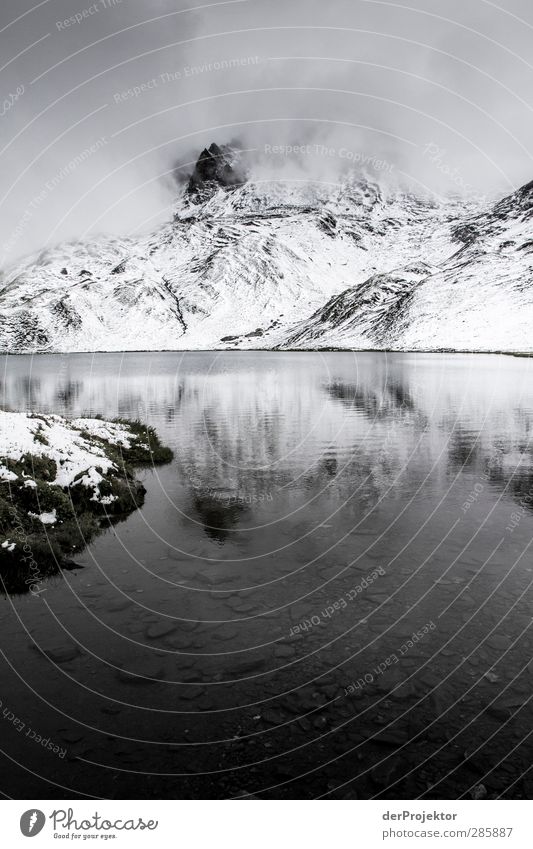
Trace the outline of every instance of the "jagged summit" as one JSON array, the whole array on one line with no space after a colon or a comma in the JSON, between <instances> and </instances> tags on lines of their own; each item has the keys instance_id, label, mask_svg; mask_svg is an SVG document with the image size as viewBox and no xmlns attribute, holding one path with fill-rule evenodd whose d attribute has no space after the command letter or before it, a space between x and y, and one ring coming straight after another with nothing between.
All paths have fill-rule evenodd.
<instances>
[{"instance_id":1,"label":"jagged summit","mask_svg":"<svg viewBox=\"0 0 533 849\"><path fill-rule=\"evenodd\" d=\"M237 161L238 158L234 149L227 146L222 147L213 142L208 148L204 148L197 161L192 175L189 180L186 191L189 197L196 202L202 202L207 199L220 188L229 189L243 184L246 181Z\"/></svg>"}]
</instances>

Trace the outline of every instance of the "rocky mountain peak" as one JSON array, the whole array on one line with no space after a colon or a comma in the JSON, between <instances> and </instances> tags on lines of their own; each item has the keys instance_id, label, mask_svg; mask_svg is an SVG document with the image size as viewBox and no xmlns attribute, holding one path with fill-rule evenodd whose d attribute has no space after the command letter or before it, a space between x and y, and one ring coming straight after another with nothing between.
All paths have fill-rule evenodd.
<instances>
[{"instance_id":1,"label":"rocky mountain peak","mask_svg":"<svg viewBox=\"0 0 533 849\"><path fill-rule=\"evenodd\" d=\"M242 169L238 166L238 157L235 150L227 146L220 146L214 143L201 152L187 186L187 193L193 201L204 201L214 194L219 188L230 189L243 184L245 179Z\"/></svg>"}]
</instances>

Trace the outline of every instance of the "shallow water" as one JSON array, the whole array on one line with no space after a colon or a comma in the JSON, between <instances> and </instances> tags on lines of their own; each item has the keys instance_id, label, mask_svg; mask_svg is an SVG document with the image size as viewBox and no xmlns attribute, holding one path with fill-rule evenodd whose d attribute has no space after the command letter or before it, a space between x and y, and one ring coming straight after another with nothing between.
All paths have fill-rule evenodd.
<instances>
[{"instance_id":1,"label":"shallow water","mask_svg":"<svg viewBox=\"0 0 533 849\"><path fill-rule=\"evenodd\" d=\"M1 403L13 409L139 418L152 424L176 454L173 464L139 473L147 489L145 506L101 537L76 559L80 568L49 580L41 597L1 597L3 743L4 791L18 798L238 796L247 793L260 798L453 797L473 794L481 783L489 796L530 797L532 657L531 617L533 465L530 432L533 421L532 360L501 356L428 354L230 353L56 355L0 358ZM62 749L58 755L38 742L36 734Z\"/></svg>"}]
</instances>

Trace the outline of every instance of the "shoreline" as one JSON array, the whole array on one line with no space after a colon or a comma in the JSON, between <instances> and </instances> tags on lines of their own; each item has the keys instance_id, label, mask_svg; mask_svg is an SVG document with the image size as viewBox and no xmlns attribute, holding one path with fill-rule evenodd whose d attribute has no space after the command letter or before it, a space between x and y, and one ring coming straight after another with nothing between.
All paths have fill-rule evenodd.
<instances>
[{"instance_id":1,"label":"shoreline","mask_svg":"<svg viewBox=\"0 0 533 849\"><path fill-rule=\"evenodd\" d=\"M154 349L102 350L62 351L56 350L28 352L0 352L0 357L69 356L105 355L152 354L171 354L228 353L232 354L251 353L279 354L290 353L382 353L405 354L457 354L510 356L524 358L533 358L533 351L510 351L494 349L490 350L441 348L437 349L406 349L384 348L341 348L333 347L301 348L247 348L243 349L227 348L169 349Z\"/></svg>"},{"instance_id":2,"label":"shoreline","mask_svg":"<svg viewBox=\"0 0 533 849\"><path fill-rule=\"evenodd\" d=\"M170 462L174 454L160 442L154 429L137 421L126 421L122 419L78 418L71 421L54 414L45 415L0 411L0 579L4 593L39 595L47 589L42 585L46 578L77 566L70 558L83 551L96 536L143 506L146 489L137 476L137 469Z\"/></svg>"}]
</instances>

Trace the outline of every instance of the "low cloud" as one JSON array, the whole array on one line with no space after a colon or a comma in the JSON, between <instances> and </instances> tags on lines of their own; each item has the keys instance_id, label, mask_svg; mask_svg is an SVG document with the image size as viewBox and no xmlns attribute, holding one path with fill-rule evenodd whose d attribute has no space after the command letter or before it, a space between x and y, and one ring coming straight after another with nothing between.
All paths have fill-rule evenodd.
<instances>
[{"instance_id":1,"label":"low cloud","mask_svg":"<svg viewBox=\"0 0 533 849\"><path fill-rule=\"evenodd\" d=\"M4 177L0 207L3 264L63 239L82 238L102 232L135 233L170 219L177 190L190 175L199 152L213 141L241 147L252 179L307 179L336 182L348 168L362 169L377 179L403 180L438 195L459 191L481 196L503 193L533 178L533 158L529 140L531 71L528 60L533 14L525 0L514 0L512 15L480 0L467 4L451 0L443 17L439 4L414 0L410 9L397 2L366 2L355 5L347 0L274 2L185 3L100 0L92 5L58 0L30 11L30 0L7 0L0 13L8 48L2 79L2 162ZM106 142L53 186L41 203L35 202L52 180L100 139ZM430 144L443 153L437 163L424 153ZM27 222L18 238L12 238L23 219ZM58 26L73 17L74 23Z\"/></svg>"}]
</instances>

